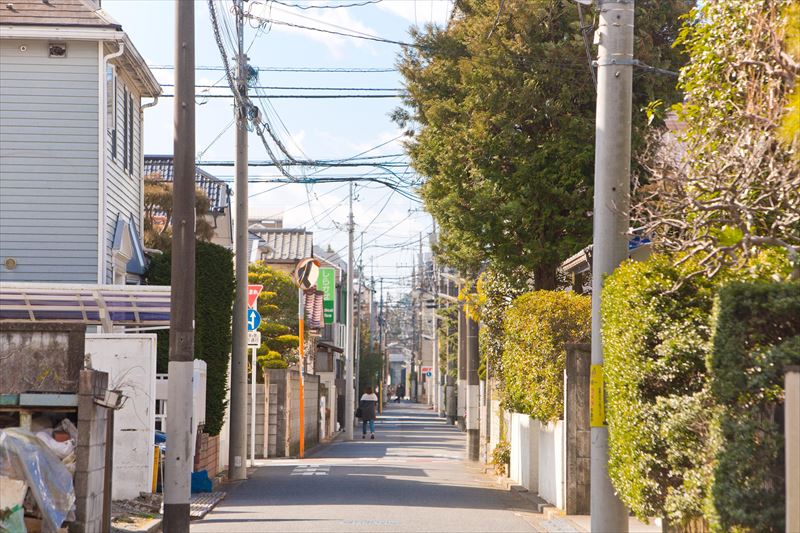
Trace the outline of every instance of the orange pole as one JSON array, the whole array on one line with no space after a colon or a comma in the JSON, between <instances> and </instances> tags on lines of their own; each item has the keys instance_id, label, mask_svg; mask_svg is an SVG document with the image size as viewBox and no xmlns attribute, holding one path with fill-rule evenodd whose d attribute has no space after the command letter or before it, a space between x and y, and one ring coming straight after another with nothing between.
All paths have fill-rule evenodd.
<instances>
[{"instance_id":1,"label":"orange pole","mask_svg":"<svg viewBox=\"0 0 800 533\"><path fill-rule=\"evenodd\" d=\"M300 373L299 392L300 422L299 439L300 437L299 450L299 456L302 460L304 456L304 435L305 431L304 424L305 413L304 402L304 318L301 313L299 320L299 355Z\"/></svg>"}]
</instances>

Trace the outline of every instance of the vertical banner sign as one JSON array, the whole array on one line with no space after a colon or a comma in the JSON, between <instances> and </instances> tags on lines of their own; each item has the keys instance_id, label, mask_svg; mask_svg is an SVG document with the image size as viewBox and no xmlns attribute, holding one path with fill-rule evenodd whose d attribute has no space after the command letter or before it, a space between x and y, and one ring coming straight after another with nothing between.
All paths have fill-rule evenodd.
<instances>
[{"instance_id":1,"label":"vertical banner sign","mask_svg":"<svg viewBox=\"0 0 800 533\"><path fill-rule=\"evenodd\" d=\"M595 364L591 365L590 376L590 427L602 427L606 426L605 408L605 396L603 374L603 364Z\"/></svg>"},{"instance_id":2,"label":"vertical banner sign","mask_svg":"<svg viewBox=\"0 0 800 533\"><path fill-rule=\"evenodd\" d=\"M317 284L317 288L324 293L323 300L323 308L324 324L332 324L335 320L335 297L336 293L335 280L335 268L320 268Z\"/></svg>"}]
</instances>

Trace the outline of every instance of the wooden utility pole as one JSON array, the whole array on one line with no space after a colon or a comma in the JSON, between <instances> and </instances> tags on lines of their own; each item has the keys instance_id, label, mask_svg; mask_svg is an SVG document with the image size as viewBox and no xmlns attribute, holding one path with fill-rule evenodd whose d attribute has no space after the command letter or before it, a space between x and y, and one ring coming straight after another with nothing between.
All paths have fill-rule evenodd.
<instances>
[{"instance_id":1,"label":"wooden utility pole","mask_svg":"<svg viewBox=\"0 0 800 533\"><path fill-rule=\"evenodd\" d=\"M192 432L193 405L192 390L194 346L195 285L195 54L194 1L181 0L176 3L176 26L174 124L173 228L171 270L171 303L169 345L168 392L169 414L167 422L167 437L169 444L166 453L164 495L164 530L173 533L189 532L190 481L193 459L190 454L195 436Z\"/></svg>"},{"instance_id":2,"label":"wooden utility pole","mask_svg":"<svg viewBox=\"0 0 800 533\"><path fill-rule=\"evenodd\" d=\"M235 217L235 299L233 309L230 390L229 457L228 479L233 480L244 480L247 476L245 459L247 452L247 308L249 247L248 242L248 192L247 85L246 80L247 60L244 50L244 29L242 0L235 0L238 44L238 51L236 61L236 89L239 93L235 99L236 139L235 183L236 212Z\"/></svg>"}]
</instances>

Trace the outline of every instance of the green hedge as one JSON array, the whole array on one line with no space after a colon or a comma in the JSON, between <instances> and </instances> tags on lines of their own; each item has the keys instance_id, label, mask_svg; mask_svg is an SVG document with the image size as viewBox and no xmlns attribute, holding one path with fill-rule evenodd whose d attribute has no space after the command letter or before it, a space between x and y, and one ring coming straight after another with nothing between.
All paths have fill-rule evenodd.
<instances>
[{"instance_id":1,"label":"green hedge","mask_svg":"<svg viewBox=\"0 0 800 533\"><path fill-rule=\"evenodd\" d=\"M676 267L670 256L655 256L646 262L624 262L605 282L601 307L604 345L604 371L607 400L606 416L609 428L609 474L622 499L639 518L666 517L672 522L687 522L703 514L708 474L706 446L710 413L710 401L705 391L706 378L705 361L710 349L710 324L717 283L703 276L693 276L673 291L677 281L697 269L691 261Z\"/></svg>"},{"instance_id":2,"label":"green hedge","mask_svg":"<svg viewBox=\"0 0 800 533\"><path fill-rule=\"evenodd\" d=\"M785 527L785 479L783 417L784 366L800 363L800 283L761 283L733 283L720 290L713 348L709 361L711 392L715 401L721 408L719 423L722 443L716 454L714 474L713 503L719 518L719 527L724 531L783 532Z\"/></svg>"},{"instance_id":3,"label":"green hedge","mask_svg":"<svg viewBox=\"0 0 800 533\"><path fill-rule=\"evenodd\" d=\"M206 415L205 432L213 436L219 434L223 423L226 406L227 372L231 349L232 308L235 286L232 252L221 246L197 240L196 248L195 358L207 362ZM153 285L169 285L171 278L171 251L152 259L146 274L147 283ZM158 372L167 372L169 357L168 331L159 331L158 336Z\"/></svg>"},{"instance_id":4,"label":"green hedge","mask_svg":"<svg viewBox=\"0 0 800 533\"><path fill-rule=\"evenodd\" d=\"M573 293L541 290L525 294L517 298L506 312L504 321L505 337L502 359L504 383L502 393L505 407L516 412L523 413L545 422L559 419L563 413L563 376L566 355L565 344L590 341L591 315L591 298Z\"/></svg>"}]
</instances>

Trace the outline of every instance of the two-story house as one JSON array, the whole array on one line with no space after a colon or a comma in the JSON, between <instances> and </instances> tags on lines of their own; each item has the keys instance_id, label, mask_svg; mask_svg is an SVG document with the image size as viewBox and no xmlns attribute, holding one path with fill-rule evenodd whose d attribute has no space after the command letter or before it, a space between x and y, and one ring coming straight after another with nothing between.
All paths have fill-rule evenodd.
<instances>
[{"instance_id":1,"label":"two-story house","mask_svg":"<svg viewBox=\"0 0 800 533\"><path fill-rule=\"evenodd\" d=\"M10 0L0 11L0 282L138 283L145 267L141 239L143 208L142 153L143 111L154 104L162 89L123 29L92 0Z\"/></svg>"}]
</instances>

